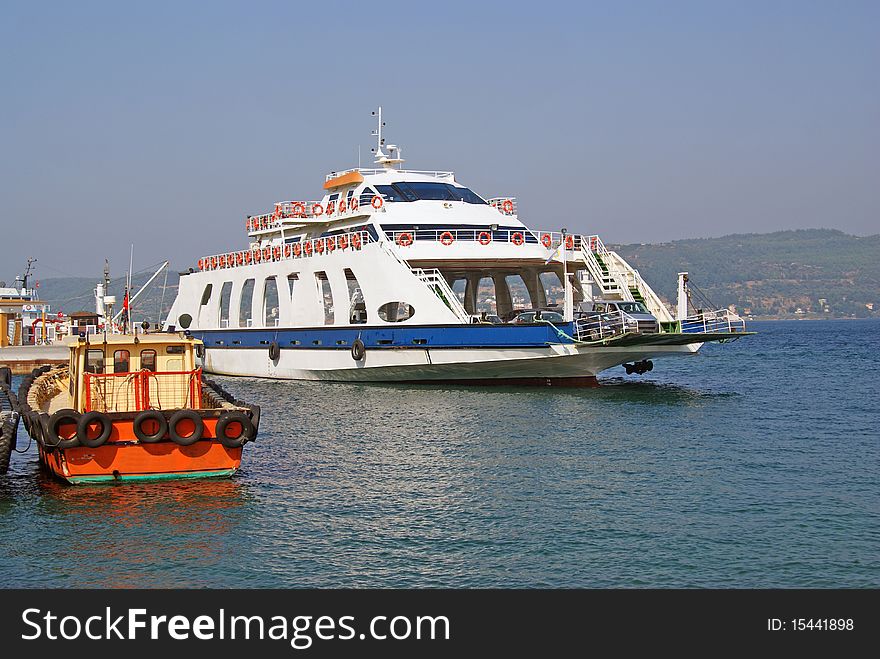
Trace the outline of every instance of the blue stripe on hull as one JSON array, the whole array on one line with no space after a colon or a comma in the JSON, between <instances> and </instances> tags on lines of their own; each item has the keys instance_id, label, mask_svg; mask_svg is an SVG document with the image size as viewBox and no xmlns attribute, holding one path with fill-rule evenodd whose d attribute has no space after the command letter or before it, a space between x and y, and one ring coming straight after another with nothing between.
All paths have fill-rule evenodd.
<instances>
[{"instance_id":1,"label":"blue stripe on hull","mask_svg":"<svg viewBox=\"0 0 880 659\"><path fill-rule=\"evenodd\" d=\"M571 339L561 335L549 324L519 325L502 325L475 324L471 325L441 325L396 327L356 326L304 328L284 328L195 330L191 332L194 337L202 340L208 348L226 347L245 348L264 348L274 341L282 348L301 348L348 349L356 339L360 338L368 349L416 347L450 348L501 347L542 347L549 344L572 343ZM560 330L571 337L573 330L572 322L558 326Z\"/></svg>"}]
</instances>

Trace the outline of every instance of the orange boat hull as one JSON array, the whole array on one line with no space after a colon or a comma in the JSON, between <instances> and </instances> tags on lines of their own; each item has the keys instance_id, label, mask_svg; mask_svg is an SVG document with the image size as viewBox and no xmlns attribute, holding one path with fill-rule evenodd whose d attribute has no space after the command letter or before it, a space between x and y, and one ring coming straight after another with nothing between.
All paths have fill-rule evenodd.
<instances>
[{"instance_id":1,"label":"orange boat hull","mask_svg":"<svg viewBox=\"0 0 880 659\"><path fill-rule=\"evenodd\" d=\"M40 447L41 461L52 474L73 484L133 480L157 480L175 478L193 478L230 476L239 470L243 448L229 448L216 440L216 419L205 418L203 438L189 446L181 446L167 439L156 443L141 443L134 437L131 420L114 420L109 441L98 448L78 447L48 451Z\"/></svg>"}]
</instances>

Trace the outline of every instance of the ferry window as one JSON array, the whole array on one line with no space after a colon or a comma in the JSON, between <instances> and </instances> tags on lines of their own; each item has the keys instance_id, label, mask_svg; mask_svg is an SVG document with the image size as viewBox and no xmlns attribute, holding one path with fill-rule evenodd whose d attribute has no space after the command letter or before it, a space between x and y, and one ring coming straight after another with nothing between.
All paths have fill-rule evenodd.
<instances>
[{"instance_id":1,"label":"ferry window","mask_svg":"<svg viewBox=\"0 0 880 659\"><path fill-rule=\"evenodd\" d=\"M253 295L255 284L255 280L251 278L245 281L242 288L239 315L239 327L249 327L252 323L252 307Z\"/></svg>"},{"instance_id":2,"label":"ferry window","mask_svg":"<svg viewBox=\"0 0 880 659\"><path fill-rule=\"evenodd\" d=\"M401 202L412 201L415 199L409 199L404 196L403 192L395 187L388 185L377 185L376 188L385 201L390 202ZM369 199L367 203L370 203Z\"/></svg>"},{"instance_id":3,"label":"ferry window","mask_svg":"<svg viewBox=\"0 0 880 659\"><path fill-rule=\"evenodd\" d=\"M315 272L318 298L323 307L324 315L324 325L330 325L334 323L334 309L332 291L330 284L325 272Z\"/></svg>"},{"instance_id":4,"label":"ferry window","mask_svg":"<svg viewBox=\"0 0 880 659\"><path fill-rule=\"evenodd\" d=\"M179 325L184 329L188 329L191 325L192 321L192 316L188 314L184 313L179 316L178 321Z\"/></svg>"},{"instance_id":5,"label":"ferry window","mask_svg":"<svg viewBox=\"0 0 880 659\"><path fill-rule=\"evenodd\" d=\"M367 322L367 313L364 298L358 280L351 269L345 269L350 306L349 317L350 324L362 324Z\"/></svg>"},{"instance_id":6,"label":"ferry window","mask_svg":"<svg viewBox=\"0 0 880 659\"><path fill-rule=\"evenodd\" d=\"M359 200L359 205L362 206L369 205L373 198L377 194L376 191L369 187L367 187L360 193Z\"/></svg>"},{"instance_id":7,"label":"ferry window","mask_svg":"<svg viewBox=\"0 0 880 659\"><path fill-rule=\"evenodd\" d=\"M449 185L447 186L453 198L457 200L472 204L486 204L488 203L468 188Z\"/></svg>"},{"instance_id":8,"label":"ferry window","mask_svg":"<svg viewBox=\"0 0 880 659\"><path fill-rule=\"evenodd\" d=\"M200 302L201 306L207 305L210 299L212 293L213 285L210 283L208 283L205 288Z\"/></svg>"},{"instance_id":9,"label":"ferry window","mask_svg":"<svg viewBox=\"0 0 880 659\"><path fill-rule=\"evenodd\" d=\"M87 355L86 371L92 373L104 373L104 354L103 350L88 350Z\"/></svg>"},{"instance_id":10,"label":"ferry window","mask_svg":"<svg viewBox=\"0 0 880 659\"><path fill-rule=\"evenodd\" d=\"M130 354L128 350L116 350L113 356L114 363L113 367L114 369L114 373L126 373L130 372Z\"/></svg>"},{"instance_id":11,"label":"ferry window","mask_svg":"<svg viewBox=\"0 0 880 659\"><path fill-rule=\"evenodd\" d=\"M292 273L287 276L290 297L292 299L294 291L296 281L298 281L299 277L298 273Z\"/></svg>"},{"instance_id":12,"label":"ferry window","mask_svg":"<svg viewBox=\"0 0 880 659\"><path fill-rule=\"evenodd\" d=\"M545 291L546 302L546 306L555 306L564 304L564 290L560 275L555 272L544 272L539 275L539 280Z\"/></svg>"},{"instance_id":13,"label":"ferry window","mask_svg":"<svg viewBox=\"0 0 880 659\"><path fill-rule=\"evenodd\" d=\"M513 274L505 277L505 281L510 295L510 300L513 310L538 306L537 304L533 304L530 299L528 291L524 281L520 274Z\"/></svg>"},{"instance_id":14,"label":"ferry window","mask_svg":"<svg viewBox=\"0 0 880 659\"><path fill-rule=\"evenodd\" d=\"M354 192L354 188L350 188L352 189L349 189L346 195L346 199L347 199L349 203L350 201L353 196Z\"/></svg>"},{"instance_id":15,"label":"ferry window","mask_svg":"<svg viewBox=\"0 0 880 659\"><path fill-rule=\"evenodd\" d=\"M220 301L220 327L228 327L229 325L230 299L231 301L232 282L228 281L223 283L221 290Z\"/></svg>"},{"instance_id":16,"label":"ferry window","mask_svg":"<svg viewBox=\"0 0 880 659\"><path fill-rule=\"evenodd\" d=\"M404 302L394 301L396 302L389 302L378 308L378 315L381 320L388 322L402 322L413 317L415 313L414 307Z\"/></svg>"},{"instance_id":17,"label":"ferry window","mask_svg":"<svg viewBox=\"0 0 880 659\"><path fill-rule=\"evenodd\" d=\"M155 372L157 368L157 354L155 350L150 349L148 350L142 350L140 354L140 369Z\"/></svg>"},{"instance_id":18,"label":"ferry window","mask_svg":"<svg viewBox=\"0 0 880 659\"><path fill-rule=\"evenodd\" d=\"M475 312L486 312L492 314L496 314L497 305L496 304L496 294L494 280L490 277L482 277L479 281L477 292L476 307Z\"/></svg>"},{"instance_id":19,"label":"ferry window","mask_svg":"<svg viewBox=\"0 0 880 659\"><path fill-rule=\"evenodd\" d=\"M170 345L166 347L166 353L169 354L181 355L184 354L184 345Z\"/></svg>"},{"instance_id":20,"label":"ferry window","mask_svg":"<svg viewBox=\"0 0 880 659\"><path fill-rule=\"evenodd\" d=\"M266 278L264 285L263 304L263 325L269 327L278 325L279 315L279 305L277 281L275 276Z\"/></svg>"}]
</instances>

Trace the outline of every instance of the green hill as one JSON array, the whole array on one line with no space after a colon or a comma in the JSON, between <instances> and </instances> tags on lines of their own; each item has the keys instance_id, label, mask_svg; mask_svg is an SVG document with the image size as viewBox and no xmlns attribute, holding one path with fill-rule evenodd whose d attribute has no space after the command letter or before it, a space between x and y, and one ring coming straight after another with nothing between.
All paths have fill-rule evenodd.
<instances>
[{"instance_id":1,"label":"green hill","mask_svg":"<svg viewBox=\"0 0 880 659\"><path fill-rule=\"evenodd\" d=\"M857 237L835 230L812 229L762 234L736 234L718 238L681 240L668 243L610 246L638 269L658 294L670 301L675 299L678 271L689 271L692 280L709 298L720 306L735 304L739 312L759 316L878 317L880 309L880 235Z\"/></svg>"}]
</instances>

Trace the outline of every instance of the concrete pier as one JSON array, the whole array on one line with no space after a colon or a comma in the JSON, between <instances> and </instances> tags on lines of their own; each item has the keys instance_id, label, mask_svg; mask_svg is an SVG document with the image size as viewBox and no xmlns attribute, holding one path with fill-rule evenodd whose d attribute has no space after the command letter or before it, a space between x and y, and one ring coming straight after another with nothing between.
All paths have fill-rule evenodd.
<instances>
[{"instance_id":1,"label":"concrete pier","mask_svg":"<svg viewBox=\"0 0 880 659\"><path fill-rule=\"evenodd\" d=\"M0 348L0 367L9 367L13 374L20 375L29 373L35 368L46 365L64 364L68 362L69 356L69 349L66 345L35 346L9 346Z\"/></svg>"}]
</instances>

